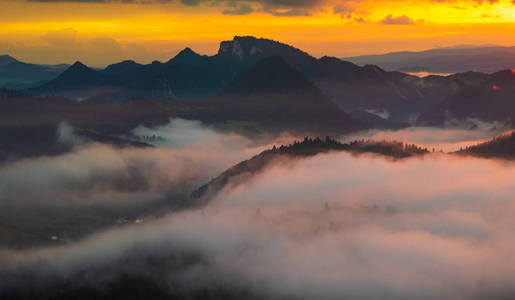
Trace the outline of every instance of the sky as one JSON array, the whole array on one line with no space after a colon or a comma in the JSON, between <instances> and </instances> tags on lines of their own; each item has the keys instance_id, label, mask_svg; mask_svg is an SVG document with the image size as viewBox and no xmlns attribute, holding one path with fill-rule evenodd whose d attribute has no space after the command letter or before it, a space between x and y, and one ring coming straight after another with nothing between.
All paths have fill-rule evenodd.
<instances>
[{"instance_id":1,"label":"sky","mask_svg":"<svg viewBox=\"0 0 515 300\"><path fill-rule=\"evenodd\" d=\"M103 66L126 59L131 59L141 63L148 63L154 60L166 61L187 46L199 53L212 55L217 52L220 41L232 39L236 35L249 35L277 40L295 46L317 57L325 55L340 57L408 50L418 50L467 44L515 45L515 2L511 0L395 0L391 1L369 0L23 0L0 0L0 54L8 54L24 61L47 64L72 63L77 60L92 66Z\"/></svg>"}]
</instances>

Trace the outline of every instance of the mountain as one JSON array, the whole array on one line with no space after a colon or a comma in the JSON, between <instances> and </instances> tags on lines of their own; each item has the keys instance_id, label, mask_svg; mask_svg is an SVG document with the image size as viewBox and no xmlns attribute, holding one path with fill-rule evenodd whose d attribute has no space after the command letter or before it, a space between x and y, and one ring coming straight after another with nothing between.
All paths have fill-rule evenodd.
<instances>
[{"instance_id":1,"label":"mountain","mask_svg":"<svg viewBox=\"0 0 515 300\"><path fill-rule=\"evenodd\" d=\"M42 83L56 78L62 71L68 67L67 65L40 65L21 62L8 55L0 55L0 88L21 89L36 86Z\"/></svg>"},{"instance_id":2,"label":"mountain","mask_svg":"<svg viewBox=\"0 0 515 300\"><path fill-rule=\"evenodd\" d=\"M341 133L366 128L364 124L354 119L343 111L326 97L305 75L291 66L278 56L274 56L263 59L252 68L228 84L221 93L209 102L216 108L218 118L239 122L249 122L273 131L284 130L303 132Z\"/></svg>"},{"instance_id":3,"label":"mountain","mask_svg":"<svg viewBox=\"0 0 515 300\"><path fill-rule=\"evenodd\" d=\"M114 64L99 72L106 79L97 86L110 89L101 93L93 93L89 90L84 91L81 85L68 85L68 96L83 98L101 96L120 100L133 97L173 97L181 99L206 99L218 94L233 80L247 71L264 59L273 56L281 57L284 61L304 75L325 95L342 109L348 112L359 110L375 110L388 111L390 120L398 123L411 122L422 112L440 102L449 90L449 85L444 78L427 85L425 80L398 72L387 72L375 66L367 66L363 67L331 57L316 58L294 47L275 41L247 36L235 36L233 40L221 42L218 53L212 56L200 55L188 47L165 63L157 62L147 65L139 65L130 61ZM43 94L49 94L48 86L43 86L38 91Z\"/></svg>"},{"instance_id":4,"label":"mountain","mask_svg":"<svg viewBox=\"0 0 515 300\"><path fill-rule=\"evenodd\" d=\"M490 158L494 158L515 159L515 131L510 131L500 135L489 141L472 146L466 148L454 153L464 155L471 155L481 157Z\"/></svg>"},{"instance_id":5,"label":"mountain","mask_svg":"<svg viewBox=\"0 0 515 300\"><path fill-rule=\"evenodd\" d=\"M14 58L8 55L0 55L0 67L2 67L7 65L11 63L17 62L18 61Z\"/></svg>"},{"instance_id":6,"label":"mountain","mask_svg":"<svg viewBox=\"0 0 515 300\"><path fill-rule=\"evenodd\" d=\"M130 72L137 72L143 66L131 60L127 60L119 63L112 64L105 68L103 73L107 75L119 75Z\"/></svg>"},{"instance_id":7,"label":"mountain","mask_svg":"<svg viewBox=\"0 0 515 300\"><path fill-rule=\"evenodd\" d=\"M323 57L319 59L313 57L307 53L288 45L271 40L237 36L231 41L222 42L217 56L219 60L235 65L233 69L240 70L252 65L266 57L273 56L279 56L292 66L304 74L332 101L345 111L350 112L357 110L375 109L388 111L392 120L399 122L409 121L417 115L444 99L440 97L434 97L434 95L444 94L448 88L446 83L442 86L433 85L429 87L425 86L419 82L421 79L398 72L387 72L375 66L369 66L361 67L349 62L332 57ZM440 93L433 91L436 89L445 91Z\"/></svg>"},{"instance_id":8,"label":"mountain","mask_svg":"<svg viewBox=\"0 0 515 300\"><path fill-rule=\"evenodd\" d=\"M357 128L346 121L353 118L346 114L340 118L335 116L345 111L363 122L379 128L397 128L410 124L443 126L450 120L461 122L470 118L475 118L486 121L499 121L504 122L512 120L510 71L489 74L477 72L468 72L445 76L429 76L422 78L395 71L386 71L375 65L361 66L332 57L315 58L296 48L276 41L246 36L236 36L233 40L221 42L219 52L212 56L201 55L188 48L178 53L175 57L164 63L156 61L147 65L126 61L111 65L103 70L93 70L78 62L55 79L29 91L42 95L60 95L77 100L81 100L100 97L113 100L123 100L133 98L173 98L206 102L206 109L198 118L210 122L231 121L250 122L256 125L256 117L270 128L289 128L295 124L300 124L299 130L310 128L318 122L324 131L332 124L335 130ZM269 57L281 57L278 67L290 70L278 77L259 78L259 74L274 72L270 61L267 72L253 68ZM454 49L441 49L435 52L462 51L466 53L487 53L493 47L477 48L462 47ZM288 126L280 126L280 118L289 118ZM216 109L209 105L210 101L221 106ZM381 112L381 118L375 116L369 112ZM306 107L310 107L311 115L306 114ZM488 105L487 99L498 99ZM502 89L491 90L494 85ZM329 117L322 119L323 112ZM283 86L279 90L278 81ZM7 63L12 59L4 58ZM338 110L327 100L335 104ZM290 66L285 68L283 62ZM316 97L318 106L314 105ZM289 96L277 97L285 94Z\"/></svg>"},{"instance_id":9,"label":"mountain","mask_svg":"<svg viewBox=\"0 0 515 300\"><path fill-rule=\"evenodd\" d=\"M390 142L364 141L357 141L347 144L341 143L328 137L324 139L317 138L313 139L307 137L301 142L296 141L292 144L288 145L274 146L272 149L264 151L248 160L241 162L225 171L204 185L195 190L191 195L192 201L199 205L204 204L225 188L229 186L236 186L246 182L270 166L280 164L291 159L296 159L310 157L323 153L338 151L346 151L353 154L372 153L388 156L397 159L401 159L429 153L427 149L421 148L414 145L409 145L394 141Z\"/></svg>"},{"instance_id":10,"label":"mountain","mask_svg":"<svg viewBox=\"0 0 515 300\"><path fill-rule=\"evenodd\" d=\"M75 100L80 100L91 99L99 97L114 100L124 100L132 98L174 98L174 95L166 78L161 78L159 74L155 74L147 71L147 67L130 61L127 61L106 67L108 68L98 71L90 68L80 62L76 62L56 78L38 87L28 90L31 92L40 95L60 95Z\"/></svg>"},{"instance_id":11,"label":"mountain","mask_svg":"<svg viewBox=\"0 0 515 300\"><path fill-rule=\"evenodd\" d=\"M353 57L348 57L343 59L360 65L375 64L387 70L395 70L407 72L415 72L442 73L451 74L472 71L490 73L509 68L515 69L515 47L505 47L499 46L486 45L482 46L468 46L434 49L416 52L395 52L379 55L368 55Z\"/></svg>"},{"instance_id":12,"label":"mountain","mask_svg":"<svg viewBox=\"0 0 515 300\"><path fill-rule=\"evenodd\" d=\"M143 144L139 141L125 138L131 135L131 130L142 124L146 126L154 126L168 123L171 117L188 117L188 115L178 115L178 112L187 111L182 104L170 99L154 100L150 99L140 100L130 99L120 102L96 99L85 100L80 102L57 96L37 97L29 95L12 93L0 98L0 135L2 139L0 146L0 163L6 160L14 160L19 158L46 155L54 155L69 151L71 145L60 142L58 133L61 126L66 124L72 127L75 135L80 136L84 140L90 140L122 146L126 145L139 146Z\"/></svg>"},{"instance_id":13,"label":"mountain","mask_svg":"<svg viewBox=\"0 0 515 300\"><path fill-rule=\"evenodd\" d=\"M167 63L168 65L181 64L189 65L194 66L201 66L207 64L209 61L209 56L205 55L200 55L195 52L190 48L188 47L178 53L174 58L170 59Z\"/></svg>"},{"instance_id":14,"label":"mountain","mask_svg":"<svg viewBox=\"0 0 515 300\"><path fill-rule=\"evenodd\" d=\"M45 84L44 87L49 90L56 92L67 90L69 86L72 86L82 88L93 86L103 85L108 82L108 78L104 77L101 73L90 68L78 61L63 72L55 79Z\"/></svg>"},{"instance_id":15,"label":"mountain","mask_svg":"<svg viewBox=\"0 0 515 300\"><path fill-rule=\"evenodd\" d=\"M61 95L76 100L82 100L98 96L104 96L117 90L111 78L97 71L90 68L78 61L63 72L56 78L46 83L39 87L29 90L30 92L34 92L45 95Z\"/></svg>"},{"instance_id":16,"label":"mountain","mask_svg":"<svg viewBox=\"0 0 515 300\"><path fill-rule=\"evenodd\" d=\"M401 123L389 120L382 117L376 114L366 111L360 110L356 110L350 114L353 118L360 121L365 124L367 124L374 128L391 129L398 129L408 127L411 125L407 123Z\"/></svg>"},{"instance_id":17,"label":"mountain","mask_svg":"<svg viewBox=\"0 0 515 300\"><path fill-rule=\"evenodd\" d=\"M0 162L26 157L59 154L70 150L70 145L61 143L58 136L59 128L66 123L74 129L74 133L84 139L119 145L141 145L140 141L131 138L131 131L139 125L154 126L167 123L170 118L196 119L213 126L217 129L235 131L251 136L265 132L275 134L283 131L344 134L352 130L367 128L366 126L345 113L318 90L307 77L290 66L279 57L271 57L264 60L232 81L219 95L200 101L185 101L165 98L159 99L128 99L120 101L98 98L83 99L83 101L73 101L58 95L70 93L66 88L70 86L76 86L83 90L99 90L102 86L107 91L106 82L113 85L113 91L121 91L114 80L103 72L91 69L79 62L75 63L57 78L44 86L49 90L54 92L46 96L35 96L5 89L0 89L0 134L5 138L0 145ZM139 67L131 63L127 63L128 67Z\"/></svg>"},{"instance_id":18,"label":"mountain","mask_svg":"<svg viewBox=\"0 0 515 300\"><path fill-rule=\"evenodd\" d=\"M515 118L515 81L515 73L510 70L505 70L490 75L481 73L469 72L461 74L457 74L450 77L456 84L456 88L451 94L446 97L444 101L421 115L417 121L417 125L428 126L447 126L452 125L457 126L464 125L468 127L473 126L479 121L483 122L496 123L500 126L504 126L513 127Z\"/></svg>"}]
</instances>

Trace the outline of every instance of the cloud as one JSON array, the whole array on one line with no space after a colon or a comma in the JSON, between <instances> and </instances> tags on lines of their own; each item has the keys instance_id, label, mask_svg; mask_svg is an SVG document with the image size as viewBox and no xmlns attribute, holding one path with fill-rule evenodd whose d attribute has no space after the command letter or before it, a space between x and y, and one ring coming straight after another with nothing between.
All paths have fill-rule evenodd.
<instances>
[{"instance_id":1,"label":"cloud","mask_svg":"<svg viewBox=\"0 0 515 300\"><path fill-rule=\"evenodd\" d=\"M187 196L191 190L234 164L276 144L291 143L292 136L247 138L232 134L222 134L196 121L172 119L169 124L155 128L140 126L133 131L137 139L155 145L147 148L120 148L78 140L71 127L63 122L57 131L61 141L76 146L70 154L28 159L0 166L0 231L2 235L0 253L0 298L14 295L34 298L77 291L102 295L139 288L145 293L157 291L192 298L202 295L232 295L236 298L354 299L432 299L509 298L513 293L515 264L508 259L515 250L514 193L515 163L506 161L471 158L438 153L396 161L377 155L351 155L345 152L333 152L302 158L278 158L278 162L251 178L235 178L240 184L230 184L204 207L192 207ZM360 133L364 137L404 139L411 142L452 144L481 138L491 132L486 128L474 131L411 128L395 131ZM126 278L137 278L129 285ZM50 246L31 248L42 243Z\"/></svg>"},{"instance_id":2,"label":"cloud","mask_svg":"<svg viewBox=\"0 0 515 300\"><path fill-rule=\"evenodd\" d=\"M0 291L16 289L54 292L71 282L82 287L108 288L124 274L144 276L165 284L168 292L214 289L221 286L233 293L244 290L261 298L338 299L344 298L367 299L456 299L509 297L513 292L515 265L508 259L515 249L513 214L515 203L512 196L515 190L511 180L515 174L515 164L487 160L434 155L397 162L374 156L352 156L345 153L331 153L272 167L245 184L223 192L208 206L200 209L177 212L144 224L110 230L70 245L22 251L0 251Z\"/></svg>"},{"instance_id":3,"label":"cloud","mask_svg":"<svg viewBox=\"0 0 515 300\"><path fill-rule=\"evenodd\" d=\"M88 143L73 132L73 128L66 123L61 123L57 131L58 139L62 144L75 145L74 150L70 153L52 157L40 157L21 160L0 167L0 198L2 203L38 203L78 205L103 202L107 195L120 194L129 194L133 192L165 193L171 189L195 184L220 172L228 165L234 164L269 146L270 141L265 138L259 141L251 141L239 135L222 134L204 126L200 122L177 119L172 119L168 125L155 128L138 127L134 131L134 135L142 137L142 141L156 144L151 148L119 148L97 143ZM31 188L26 186L26 181L32 182Z\"/></svg>"},{"instance_id":4,"label":"cloud","mask_svg":"<svg viewBox=\"0 0 515 300\"><path fill-rule=\"evenodd\" d=\"M319 9L321 5L329 1L323 0L240 0L179 0L178 2L185 6L192 7L203 5L218 7L224 7L221 12L227 15L243 15L258 11L265 12L277 16L290 16L311 15L313 10ZM127 1L119 0L28 0L35 2L45 2L49 3L66 2L91 3L122 3L131 4L135 3L142 4L153 4L174 3L174 0L155 1L149 0L131 0Z\"/></svg>"},{"instance_id":5,"label":"cloud","mask_svg":"<svg viewBox=\"0 0 515 300\"><path fill-rule=\"evenodd\" d=\"M355 15L354 21L358 23L365 23L364 16L369 13L369 10L374 10L374 5L373 1L361 0L255 0L29 0L29 1L53 3L60 2L99 3L149 4L178 4L192 8L203 6L219 8L220 12L225 15L246 15L255 12L262 12L277 16L309 16L321 11L331 11L345 19L354 19L350 16ZM426 2L436 5L451 5L451 7L467 9L469 7L475 7L483 5L493 5L501 3L497 0L426 0ZM420 20L413 20L404 15L396 17L389 15L381 22L384 24L413 24L423 22ZM407 5L413 5L409 1L403 0L396 0L397 3L404 3Z\"/></svg>"},{"instance_id":6,"label":"cloud","mask_svg":"<svg viewBox=\"0 0 515 300\"><path fill-rule=\"evenodd\" d=\"M0 168L0 231L2 235L0 245L16 245L21 246L48 244L53 235L59 236L59 242L76 239L119 222L123 223L164 214L171 209L184 206L188 201L190 192L229 166L269 147L271 142L288 142L290 137L262 137L252 140L236 135L220 133L203 125L199 122L174 119L168 125L152 129L144 127L137 128L134 133L142 142L153 143L155 147L126 147L120 148L98 143L92 143L76 135L72 127L65 123L61 124L56 132L59 142L71 147L71 152L55 156L30 158L2 164Z\"/></svg>"},{"instance_id":7,"label":"cloud","mask_svg":"<svg viewBox=\"0 0 515 300\"><path fill-rule=\"evenodd\" d=\"M77 31L71 28L67 28L61 30L49 32L42 36L42 39L47 42L50 46L59 47L74 48L77 44Z\"/></svg>"},{"instance_id":8,"label":"cloud","mask_svg":"<svg viewBox=\"0 0 515 300\"><path fill-rule=\"evenodd\" d=\"M478 125L476 130L453 128L446 129L430 127L411 127L398 130L368 130L349 135L343 137L344 141L349 142L356 140L366 139L381 140L393 140L416 144L424 147L438 151L450 152L486 141L501 133L503 127L497 124L477 123Z\"/></svg>"},{"instance_id":9,"label":"cloud","mask_svg":"<svg viewBox=\"0 0 515 300\"><path fill-rule=\"evenodd\" d=\"M123 47L113 38L105 36L90 36L86 37L82 36L75 29L69 28L48 32L40 36L41 42L33 44L14 43L12 44L0 44L0 52L12 53L16 53L16 56L25 57L30 61L35 54L38 60L48 61L52 61L56 63L71 63L86 58L95 66L106 65L112 63L114 59L118 59L122 60L136 53L145 53L145 49L133 49L129 47Z\"/></svg>"},{"instance_id":10,"label":"cloud","mask_svg":"<svg viewBox=\"0 0 515 300\"><path fill-rule=\"evenodd\" d=\"M226 15L244 15L252 13L254 11L252 7L248 4L245 3L241 4L240 5L230 9L224 9L222 13Z\"/></svg>"},{"instance_id":11,"label":"cloud","mask_svg":"<svg viewBox=\"0 0 515 300\"><path fill-rule=\"evenodd\" d=\"M413 25L417 23L416 21L405 15L398 16L394 16L390 14L383 19L379 22L380 24L389 25Z\"/></svg>"},{"instance_id":12,"label":"cloud","mask_svg":"<svg viewBox=\"0 0 515 300\"><path fill-rule=\"evenodd\" d=\"M349 19L352 18L353 14L355 11L355 7L351 6L348 2L344 2L344 3L338 5L333 8L333 13L336 14L340 15L343 18Z\"/></svg>"}]
</instances>

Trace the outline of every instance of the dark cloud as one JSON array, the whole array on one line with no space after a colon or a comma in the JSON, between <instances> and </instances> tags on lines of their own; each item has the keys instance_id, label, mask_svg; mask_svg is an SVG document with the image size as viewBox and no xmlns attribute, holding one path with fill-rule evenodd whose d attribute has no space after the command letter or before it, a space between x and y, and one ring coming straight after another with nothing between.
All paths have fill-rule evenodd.
<instances>
[{"instance_id":1,"label":"dark cloud","mask_svg":"<svg viewBox=\"0 0 515 300\"><path fill-rule=\"evenodd\" d=\"M222 11L223 14L230 15L243 15L251 13L255 11L260 11L279 16L291 16L308 15L312 14L312 10L316 8L321 4L327 2L326 0L26 0L32 2L43 2L50 3L67 2L90 3L125 3L129 4L134 3L144 4L155 3L172 3L176 2L186 6L193 7L201 5L207 5L217 7L225 7Z\"/></svg>"},{"instance_id":2,"label":"dark cloud","mask_svg":"<svg viewBox=\"0 0 515 300\"><path fill-rule=\"evenodd\" d=\"M459 3L470 3L478 5L490 4L496 4L500 2L500 0L467 0L463 1L457 0L432 0L433 2L442 3L458 4ZM514 2L513 0L512 3Z\"/></svg>"},{"instance_id":3,"label":"dark cloud","mask_svg":"<svg viewBox=\"0 0 515 300\"><path fill-rule=\"evenodd\" d=\"M113 2L115 1L107 0L26 0L29 2L42 2L51 3L66 2L70 2L87 3L102 3Z\"/></svg>"},{"instance_id":4,"label":"dark cloud","mask_svg":"<svg viewBox=\"0 0 515 300\"><path fill-rule=\"evenodd\" d=\"M414 20L409 17L405 15L399 16L394 16L390 14L383 19L379 22L380 24L389 25L413 25L417 23Z\"/></svg>"},{"instance_id":5,"label":"dark cloud","mask_svg":"<svg viewBox=\"0 0 515 300\"><path fill-rule=\"evenodd\" d=\"M264 12L276 16L309 16L322 9L328 8L345 19L353 20L358 23L365 23L363 16L367 12L360 9L361 4L368 0L26 0L28 1L54 3L59 2L100 3L125 3L129 4L134 3L142 4L163 3L179 3L185 6L192 7L203 5L220 8L222 14L229 15L244 15L256 12ZM449 4L455 8L466 9L468 6L491 5L499 3L499 0L467 0L463 1L453 0L428 0L436 3ZM404 15L396 17L388 16L380 23L387 24L413 24L418 23L421 21L411 19ZM395 2L403 2L403 0L398 0ZM406 1L406 6L411 4Z\"/></svg>"},{"instance_id":6,"label":"dark cloud","mask_svg":"<svg viewBox=\"0 0 515 300\"><path fill-rule=\"evenodd\" d=\"M248 4L244 3L232 8L226 9L222 11L223 14L228 15L245 15L253 12L254 11L252 7Z\"/></svg>"},{"instance_id":7,"label":"dark cloud","mask_svg":"<svg viewBox=\"0 0 515 300\"><path fill-rule=\"evenodd\" d=\"M355 8L349 4L348 3L345 3L338 5L333 8L333 12L336 14L338 14L343 18L349 19L352 18L354 11L355 13Z\"/></svg>"}]
</instances>

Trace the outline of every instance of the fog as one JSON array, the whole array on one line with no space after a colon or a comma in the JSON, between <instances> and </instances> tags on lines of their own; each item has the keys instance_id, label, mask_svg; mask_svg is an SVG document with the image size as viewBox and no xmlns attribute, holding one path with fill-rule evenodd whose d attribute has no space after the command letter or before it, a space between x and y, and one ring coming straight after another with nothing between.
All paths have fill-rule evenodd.
<instances>
[{"instance_id":1,"label":"fog","mask_svg":"<svg viewBox=\"0 0 515 300\"><path fill-rule=\"evenodd\" d=\"M397 161L377 155L351 155L344 152L331 152L275 164L238 185L229 184L205 206L168 211L143 223L111 227L76 241L22 250L4 249L0 251L0 292L35 288L40 292L71 281L103 289L127 274L143 276L164 285L169 291L202 289L222 286L237 293L243 289L258 297L312 299L456 299L513 297L515 282L515 262L511 258L515 252L515 222L512 217L515 206L515 164L509 161L480 159L437 153ZM251 157L275 141L268 139L253 141L237 135L221 134L192 121L174 120L169 124L156 130L140 127L134 132L141 136L161 136L152 148L115 148L98 144L81 144L70 154L20 161L0 169L0 189L9 201L37 201L41 198L57 206L89 200L99 203L116 201L122 206L128 199L112 197L105 191L121 193L135 201L150 201L150 192L166 199L172 189L190 190L237 162ZM409 129L392 134L411 136L412 140L456 143L477 138L476 133L449 131L422 129L418 131ZM292 138L284 134L274 143L280 143ZM50 199L57 191L65 196L60 199ZM116 184L116 180L125 180L127 184ZM22 185L30 179L30 188Z\"/></svg>"},{"instance_id":2,"label":"fog","mask_svg":"<svg viewBox=\"0 0 515 300\"><path fill-rule=\"evenodd\" d=\"M155 147L138 148L132 147L123 148L87 141L73 133L73 128L65 123L61 124L58 129L59 142L74 145L73 151L62 155L24 159L0 167L0 199L4 202L25 202L73 204L105 202L115 193L131 194L138 192L162 193L174 189L194 188L200 183L221 172L226 168L262 151L272 144L293 139L285 135L272 138L264 137L258 140L253 140L234 134L222 134L202 125L200 122L175 119L165 126L153 129L139 127L133 132L138 136L154 136L159 138L144 141L155 145ZM103 197L107 193L110 197Z\"/></svg>"},{"instance_id":3,"label":"fog","mask_svg":"<svg viewBox=\"0 0 515 300\"><path fill-rule=\"evenodd\" d=\"M392 140L401 141L407 143L411 143L438 151L451 152L486 141L503 132L503 127L498 124L479 123L476 121L477 128L473 129L465 129L457 127L445 128L423 127L412 127L396 130L369 130L343 136L343 140L349 142L355 140L365 139L382 140Z\"/></svg>"}]
</instances>

